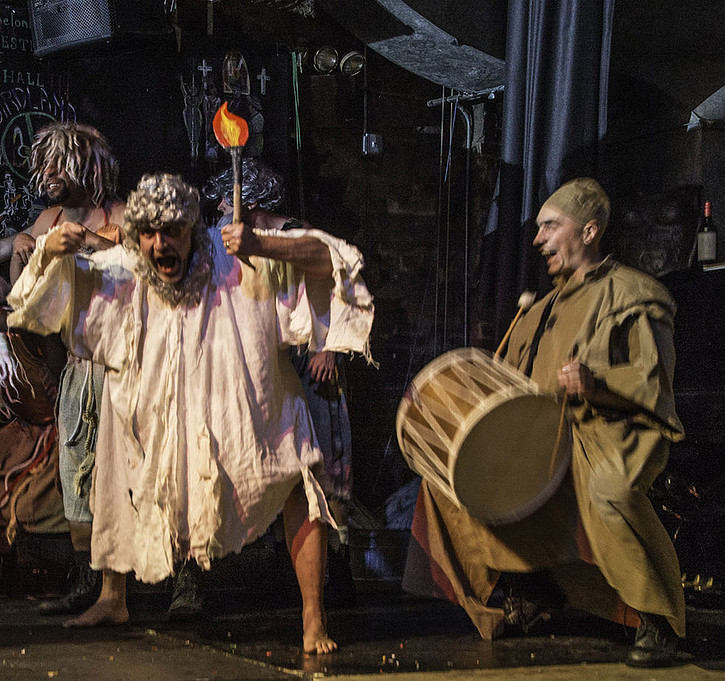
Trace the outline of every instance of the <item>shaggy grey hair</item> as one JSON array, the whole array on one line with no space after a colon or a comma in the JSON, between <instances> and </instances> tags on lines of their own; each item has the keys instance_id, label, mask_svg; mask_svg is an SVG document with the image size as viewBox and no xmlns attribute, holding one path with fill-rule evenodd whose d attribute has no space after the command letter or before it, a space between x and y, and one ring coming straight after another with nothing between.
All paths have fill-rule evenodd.
<instances>
[{"instance_id":1,"label":"shaggy grey hair","mask_svg":"<svg viewBox=\"0 0 725 681\"><path fill-rule=\"evenodd\" d=\"M43 128L37 133L31 149L31 181L37 191L42 191L44 169L52 165L65 172L73 183L83 188L95 206L102 207L118 200L117 192L119 168L116 160L105 137L93 127L75 122L54 122Z\"/></svg>"},{"instance_id":2,"label":"shaggy grey hair","mask_svg":"<svg viewBox=\"0 0 725 681\"><path fill-rule=\"evenodd\" d=\"M124 231L127 237L138 243L140 229L146 227L159 228L165 224L184 223L199 230L204 229L200 219L199 194L198 190L184 181L179 175L161 174L148 174L143 176L135 189L129 195L124 216Z\"/></svg>"},{"instance_id":3,"label":"shaggy grey hair","mask_svg":"<svg viewBox=\"0 0 725 681\"><path fill-rule=\"evenodd\" d=\"M249 157L244 157L241 164L241 201L246 205L256 204L265 209L270 210L275 209L284 199L284 182L279 175L256 159ZM233 169L229 167L209 179L203 190L204 197L210 200L225 199L229 205L233 205L234 180Z\"/></svg>"},{"instance_id":4,"label":"shaggy grey hair","mask_svg":"<svg viewBox=\"0 0 725 681\"><path fill-rule=\"evenodd\" d=\"M199 192L179 176L167 174L143 175L136 188L128 197L124 218L125 245L139 256L136 271L139 278L151 285L164 300L173 306L184 304L191 306L199 303L203 287L210 281L213 267L213 246L201 218L199 203ZM161 279L142 252L139 245L139 231L143 228L161 229L166 224L186 224L192 231L192 244L187 273L179 284L173 285Z\"/></svg>"}]
</instances>

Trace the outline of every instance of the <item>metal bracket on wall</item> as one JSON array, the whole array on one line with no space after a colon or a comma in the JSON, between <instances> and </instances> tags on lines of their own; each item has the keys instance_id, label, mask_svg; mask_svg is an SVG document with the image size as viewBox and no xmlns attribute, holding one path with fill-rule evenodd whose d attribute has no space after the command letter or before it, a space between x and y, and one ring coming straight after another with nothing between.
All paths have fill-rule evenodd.
<instances>
[{"instance_id":1,"label":"metal bracket on wall","mask_svg":"<svg viewBox=\"0 0 725 681\"><path fill-rule=\"evenodd\" d=\"M383 147L383 140L381 135L373 133L364 133L362 141L362 152L364 156L372 156L376 157L382 155Z\"/></svg>"}]
</instances>

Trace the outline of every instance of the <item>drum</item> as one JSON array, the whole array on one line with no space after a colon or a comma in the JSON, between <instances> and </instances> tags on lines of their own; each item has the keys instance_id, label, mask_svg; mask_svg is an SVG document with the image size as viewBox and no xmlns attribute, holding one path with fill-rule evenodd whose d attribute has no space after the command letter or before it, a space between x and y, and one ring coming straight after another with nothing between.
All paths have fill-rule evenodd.
<instances>
[{"instance_id":1,"label":"drum","mask_svg":"<svg viewBox=\"0 0 725 681\"><path fill-rule=\"evenodd\" d=\"M465 508L472 517L487 525L505 524L524 518L542 506L559 486L568 468L571 454L570 435L561 407L552 396L543 394L534 382L504 362L476 348L461 348L443 354L424 367L411 383L398 409L396 427L399 445L407 464L460 508Z\"/></svg>"}]
</instances>

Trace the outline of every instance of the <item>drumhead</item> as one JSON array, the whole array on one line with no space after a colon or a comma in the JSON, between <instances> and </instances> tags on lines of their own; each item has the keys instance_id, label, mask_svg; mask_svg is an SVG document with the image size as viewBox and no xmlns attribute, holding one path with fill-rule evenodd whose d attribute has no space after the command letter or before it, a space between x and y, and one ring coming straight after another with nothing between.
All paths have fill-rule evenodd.
<instances>
[{"instance_id":1,"label":"drumhead","mask_svg":"<svg viewBox=\"0 0 725 681\"><path fill-rule=\"evenodd\" d=\"M502 395L496 404L488 403L485 414L468 419L469 426L462 430L455 445L458 455L452 463L451 478L456 496L472 517L487 525L497 525L514 522L528 516L543 505L560 485L568 467L571 454L568 427L564 427L558 446L556 441L562 407L552 397L540 394L520 394L516 395Z\"/></svg>"}]
</instances>

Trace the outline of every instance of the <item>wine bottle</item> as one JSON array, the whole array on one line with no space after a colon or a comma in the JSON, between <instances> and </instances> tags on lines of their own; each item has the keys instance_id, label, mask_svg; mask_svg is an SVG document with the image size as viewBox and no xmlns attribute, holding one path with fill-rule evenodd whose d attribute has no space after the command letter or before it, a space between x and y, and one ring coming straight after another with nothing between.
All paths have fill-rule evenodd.
<instances>
[{"instance_id":1,"label":"wine bottle","mask_svg":"<svg viewBox=\"0 0 725 681\"><path fill-rule=\"evenodd\" d=\"M714 225L712 221L712 206L710 201L706 201L704 205L704 212L697 235L697 260L704 263L713 262L717 259L717 233Z\"/></svg>"}]
</instances>

